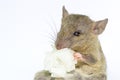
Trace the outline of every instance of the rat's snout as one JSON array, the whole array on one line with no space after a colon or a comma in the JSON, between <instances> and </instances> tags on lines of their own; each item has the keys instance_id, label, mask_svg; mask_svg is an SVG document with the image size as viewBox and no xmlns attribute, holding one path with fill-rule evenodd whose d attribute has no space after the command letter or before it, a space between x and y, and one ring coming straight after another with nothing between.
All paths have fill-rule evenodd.
<instances>
[{"instance_id":1,"label":"rat's snout","mask_svg":"<svg viewBox=\"0 0 120 80\"><path fill-rule=\"evenodd\" d=\"M56 48L59 50L65 48L67 48L67 46L65 42L64 41L60 41L56 43Z\"/></svg>"},{"instance_id":2,"label":"rat's snout","mask_svg":"<svg viewBox=\"0 0 120 80\"><path fill-rule=\"evenodd\" d=\"M65 48L70 48L71 43L70 42L69 40L56 40L56 43L55 44L57 49L59 50Z\"/></svg>"},{"instance_id":3,"label":"rat's snout","mask_svg":"<svg viewBox=\"0 0 120 80\"><path fill-rule=\"evenodd\" d=\"M62 42L60 42L56 44L56 48L59 50L63 48L65 48L64 45L64 43Z\"/></svg>"}]
</instances>

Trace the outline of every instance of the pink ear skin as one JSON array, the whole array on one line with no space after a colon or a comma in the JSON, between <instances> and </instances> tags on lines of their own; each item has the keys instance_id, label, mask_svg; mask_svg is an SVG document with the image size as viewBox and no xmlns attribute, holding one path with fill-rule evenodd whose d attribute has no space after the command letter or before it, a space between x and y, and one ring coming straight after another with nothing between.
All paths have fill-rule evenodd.
<instances>
[{"instance_id":1,"label":"pink ear skin","mask_svg":"<svg viewBox=\"0 0 120 80\"><path fill-rule=\"evenodd\" d=\"M82 54L78 53L74 53L74 55L73 55L75 60L80 61L78 60L84 61L83 56L82 58Z\"/></svg>"},{"instance_id":2,"label":"pink ear skin","mask_svg":"<svg viewBox=\"0 0 120 80\"><path fill-rule=\"evenodd\" d=\"M101 34L104 30L107 24L108 20L109 19L103 19L105 20L101 20L93 23L92 27L92 31L93 33L98 35Z\"/></svg>"}]
</instances>

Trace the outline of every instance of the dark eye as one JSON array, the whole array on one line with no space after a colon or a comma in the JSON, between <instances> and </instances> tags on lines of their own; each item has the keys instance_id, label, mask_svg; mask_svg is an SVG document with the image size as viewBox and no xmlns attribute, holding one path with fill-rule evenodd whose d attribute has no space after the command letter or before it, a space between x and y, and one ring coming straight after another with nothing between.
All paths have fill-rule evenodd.
<instances>
[{"instance_id":1,"label":"dark eye","mask_svg":"<svg viewBox=\"0 0 120 80\"><path fill-rule=\"evenodd\" d=\"M75 36L79 36L81 34L80 31L76 31L72 34Z\"/></svg>"}]
</instances>

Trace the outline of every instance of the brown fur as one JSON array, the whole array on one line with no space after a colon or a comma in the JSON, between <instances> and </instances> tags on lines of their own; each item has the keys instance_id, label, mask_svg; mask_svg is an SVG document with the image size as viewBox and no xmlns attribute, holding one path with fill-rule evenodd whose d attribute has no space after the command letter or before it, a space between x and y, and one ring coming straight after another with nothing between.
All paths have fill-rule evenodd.
<instances>
[{"instance_id":1,"label":"brown fur","mask_svg":"<svg viewBox=\"0 0 120 80\"><path fill-rule=\"evenodd\" d=\"M55 43L57 49L68 48L70 48L75 51L80 53L84 59L84 61L79 60L77 64L76 65L76 70L72 73L64 78L51 78L51 80L107 80L106 77L106 63L104 55L101 48L100 43L98 39L98 35L102 33L104 30L108 20L107 19L98 21L94 21L89 18L89 17L85 15L73 14L69 14L65 8L63 6L63 14L62 23L60 31L57 36L57 39ZM37 80L50 80L50 74L48 77L46 75L42 76L43 77L47 77L47 78L43 79L34 79ZM73 33L75 32L79 32L80 34L79 36L75 36ZM40 78L40 75L39 76Z\"/></svg>"}]
</instances>

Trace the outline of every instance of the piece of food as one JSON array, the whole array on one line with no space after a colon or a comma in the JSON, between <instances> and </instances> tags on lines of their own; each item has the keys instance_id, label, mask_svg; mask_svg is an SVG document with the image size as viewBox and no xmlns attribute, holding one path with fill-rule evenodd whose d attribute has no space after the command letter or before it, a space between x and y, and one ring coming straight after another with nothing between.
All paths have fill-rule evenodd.
<instances>
[{"instance_id":1,"label":"piece of food","mask_svg":"<svg viewBox=\"0 0 120 80\"><path fill-rule=\"evenodd\" d=\"M68 71L69 72L75 70L75 65L77 62L78 61L74 58L74 54L75 52L73 50L66 48L59 50L54 49L52 52L48 53L46 57L45 58L45 70L48 70L51 74L52 77L65 77Z\"/></svg>"}]
</instances>

